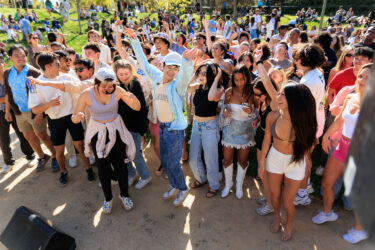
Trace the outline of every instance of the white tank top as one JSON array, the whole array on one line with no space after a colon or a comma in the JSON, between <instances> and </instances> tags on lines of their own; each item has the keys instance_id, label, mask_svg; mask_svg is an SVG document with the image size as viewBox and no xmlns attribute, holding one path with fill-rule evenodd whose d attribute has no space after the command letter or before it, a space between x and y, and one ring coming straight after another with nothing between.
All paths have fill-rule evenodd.
<instances>
[{"instance_id":1,"label":"white tank top","mask_svg":"<svg viewBox=\"0 0 375 250\"><path fill-rule=\"evenodd\" d=\"M342 118L344 122L342 133L345 137L352 139L353 134L355 129L357 120L359 115L359 112L354 114L351 114L349 110L351 102L349 101L342 115Z\"/></svg>"}]
</instances>

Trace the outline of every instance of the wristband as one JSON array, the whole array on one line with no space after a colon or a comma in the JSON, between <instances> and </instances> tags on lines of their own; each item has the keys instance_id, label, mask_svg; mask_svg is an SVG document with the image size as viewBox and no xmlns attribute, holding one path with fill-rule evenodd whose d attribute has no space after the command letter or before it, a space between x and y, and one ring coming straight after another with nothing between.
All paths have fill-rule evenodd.
<instances>
[{"instance_id":1,"label":"wristband","mask_svg":"<svg viewBox=\"0 0 375 250\"><path fill-rule=\"evenodd\" d=\"M261 64L263 64L263 60L258 60L256 63L256 65Z\"/></svg>"}]
</instances>

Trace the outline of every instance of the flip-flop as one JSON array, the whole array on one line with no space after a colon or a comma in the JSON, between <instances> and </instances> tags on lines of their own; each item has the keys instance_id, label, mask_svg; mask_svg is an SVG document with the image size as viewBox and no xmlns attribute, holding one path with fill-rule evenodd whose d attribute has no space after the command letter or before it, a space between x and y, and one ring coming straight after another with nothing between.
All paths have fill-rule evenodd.
<instances>
[{"instance_id":1,"label":"flip-flop","mask_svg":"<svg viewBox=\"0 0 375 250\"><path fill-rule=\"evenodd\" d=\"M206 198L212 198L216 196L218 192L218 190L209 189L206 194Z\"/></svg>"},{"instance_id":2,"label":"flip-flop","mask_svg":"<svg viewBox=\"0 0 375 250\"><path fill-rule=\"evenodd\" d=\"M193 189L196 189L201 187L208 183L208 181L206 181L202 183L198 182L200 181L195 180L192 185L189 186Z\"/></svg>"}]
</instances>

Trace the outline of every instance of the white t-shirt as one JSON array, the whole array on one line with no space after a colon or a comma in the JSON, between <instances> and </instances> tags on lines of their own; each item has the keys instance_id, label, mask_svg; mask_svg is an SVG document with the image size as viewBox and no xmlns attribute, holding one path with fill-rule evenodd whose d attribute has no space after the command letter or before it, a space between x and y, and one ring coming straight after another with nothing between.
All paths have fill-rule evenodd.
<instances>
[{"instance_id":1,"label":"white t-shirt","mask_svg":"<svg viewBox=\"0 0 375 250\"><path fill-rule=\"evenodd\" d=\"M300 83L306 85L310 90L315 99L316 105L317 118L318 128L316 135L318 139L323 133L324 126L325 122L324 101L325 95L325 80L323 74L317 69L313 69L306 73L301 79Z\"/></svg>"},{"instance_id":2,"label":"white t-shirt","mask_svg":"<svg viewBox=\"0 0 375 250\"><path fill-rule=\"evenodd\" d=\"M50 119L58 119L64 117L73 113L73 99L70 93L62 91L58 89L47 86L42 86L38 85L36 88L36 93L29 93L28 107L33 108L42 104L46 103L60 95L60 99L61 103L60 105L48 108L45 112L48 115ZM38 79L50 82L74 81L74 78L67 74L61 74L54 79L50 79L45 77L41 75L36 79Z\"/></svg>"},{"instance_id":3,"label":"white t-shirt","mask_svg":"<svg viewBox=\"0 0 375 250\"><path fill-rule=\"evenodd\" d=\"M274 28L274 24L270 21L266 26L266 31L267 35L266 36L267 38L271 38L272 36L272 35Z\"/></svg>"},{"instance_id":4,"label":"white t-shirt","mask_svg":"<svg viewBox=\"0 0 375 250\"><path fill-rule=\"evenodd\" d=\"M162 63L164 63L165 59L165 57L171 53L173 51L169 51L168 54L167 54L164 56L162 56L159 52L159 55L158 53L156 57L159 58Z\"/></svg>"},{"instance_id":5,"label":"white t-shirt","mask_svg":"<svg viewBox=\"0 0 375 250\"><path fill-rule=\"evenodd\" d=\"M262 19L260 15L254 15L253 17L255 18L255 22L257 23L261 23L262 21Z\"/></svg>"},{"instance_id":6,"label":"white t-shirt","mask_svg":"<svg viewBox=\"0 0 375 250\"><path fill-rule=\"evenodd\" d=\"M110 49L107 45L100 43L100 55L99 60L107 64L111 64L112 62L111 53ZM85 58L86 58L84 50L84 48L82 48L82 57Z\"/></svg>"},{"instance_id":7,"label":"white t-shirt","mask_svg":"<svg viewBox=\"0 0 375 250\"><path fill-rule=\"evenodd\" d=\"M230 39L232 27L232 23L229 19L225 24L224 29L224 35L226 39ZM229 28L229 33L228 31Z\"/></svg>"}]
</instances>

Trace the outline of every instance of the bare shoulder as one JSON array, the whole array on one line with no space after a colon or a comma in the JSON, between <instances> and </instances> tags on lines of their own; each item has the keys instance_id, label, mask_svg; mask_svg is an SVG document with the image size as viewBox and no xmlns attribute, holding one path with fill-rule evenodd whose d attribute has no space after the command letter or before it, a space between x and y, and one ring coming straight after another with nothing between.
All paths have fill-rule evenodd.
<instances>
[{"instance_id":1,"label":"bare shoulder","mask_svg":"<svg viewBox=\"0 0 375 250\"><path fill-rule=\"evenodd\" d=\"M267 116L266 120L266 124L273 124L277 119L280 115L281 114L277 111L271 111Z\"/></svg>"}]
</instances>

